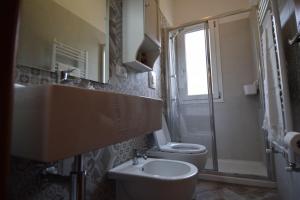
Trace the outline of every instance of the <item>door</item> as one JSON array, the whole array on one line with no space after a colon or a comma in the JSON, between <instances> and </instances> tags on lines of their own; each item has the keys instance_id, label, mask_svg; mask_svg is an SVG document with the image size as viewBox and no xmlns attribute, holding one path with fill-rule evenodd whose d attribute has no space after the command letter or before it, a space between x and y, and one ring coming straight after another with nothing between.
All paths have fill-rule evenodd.
<instances>
[{"instance_id":1,"label":"door","mask_svg":"<svg viewBox=\"0 0 300 200\"><path fill-rule=\"evenodd\" d=\"M217 86L217 84L212 84L210 77L211 74L208 32L208 23L202 23L197 25L186 27L182 30L180 32L177 37L177 50L178 54L177 61L177 69L178 75L177 80L179 88L178 90L179 94L179 123L180 141L187 143L194 143L206 146L208 153L208 158L206 166L206 169L217 170L215 143L215 138L212 102L212 94L216 94L215 97L219 97L216 86L214 90L212 85Z\"/></svg>"},{"instance_id":2,"label":"door","mask_svg":"<svg viewBox=\"0 0 300 200\"><path fill-rule=\"evenodd\" d=\"M148 37L155 42L158 43L159 39L158 24L158 6L155 0L145 0L145 32Z\"/></svg>"}]
</instances>

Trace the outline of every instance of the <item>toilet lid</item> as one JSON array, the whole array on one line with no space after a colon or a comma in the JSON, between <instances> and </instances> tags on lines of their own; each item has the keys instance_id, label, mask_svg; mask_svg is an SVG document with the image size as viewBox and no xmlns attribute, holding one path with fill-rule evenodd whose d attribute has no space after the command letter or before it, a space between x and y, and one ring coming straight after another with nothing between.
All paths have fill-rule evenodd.
<instances>
[{"instance_id":1,"label":"toilet lid","mask_svg":"<svg viewBox=\"0 0 300 200\"><path fill-rule=\"evenodd\" d=\"M158 146L165 145L170 142L171 142L170 132L169 132L168 128L164 115L162 115L162 129L155 131L154 132L154 137L156 142Z\"/></svg>"},{"instance_id":2,"label":"toilet lid","mask_svg":"<svg viewBox=\"0 0 300 200\"><path fill-rule=\"evenodd\" d=\"M175 143L171 142L164 145L159 146L160 150L165 152L182 153L192 153L190 154L204 153L206 151L206 147L202 145L197 144L185 143Z\"/></svg>"}]
</instances>

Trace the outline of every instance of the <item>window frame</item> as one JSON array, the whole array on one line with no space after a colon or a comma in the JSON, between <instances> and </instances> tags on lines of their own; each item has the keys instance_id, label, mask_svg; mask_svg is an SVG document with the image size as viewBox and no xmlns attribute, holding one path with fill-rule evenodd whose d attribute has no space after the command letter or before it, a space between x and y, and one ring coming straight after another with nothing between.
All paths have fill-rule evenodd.
<instances>
[{"instance_id":1,"label":"window frame","mask_svg":"<svg viewBox=\"0 0 300 200\"><path fill-rule=\"evenodd\" d=\"M177 45L178 56L177 61L178 65L177 66L178 73L181 78L178 82L180 102L183 104L192 103L208 103L208 95L188 95L187 80L186 64L185 55L185 34L186 34L200 30L205 30L205 23L201 23L193 26L185 27L183 31L182 30L178 36ZM220 49L219 40L219 29L217 20L209 20L208 23L208 34L209 43L211 71L212 71L213 96L214 102L224 102L223 97L222 70L221 69Z\"/></svg>"}]
</instances>

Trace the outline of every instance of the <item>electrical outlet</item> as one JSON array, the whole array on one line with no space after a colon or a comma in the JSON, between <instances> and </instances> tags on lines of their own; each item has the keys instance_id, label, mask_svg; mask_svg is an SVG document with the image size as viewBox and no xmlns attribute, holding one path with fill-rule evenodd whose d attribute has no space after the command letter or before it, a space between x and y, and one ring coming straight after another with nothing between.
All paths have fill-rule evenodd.
<instances>
[{"instance_id":1,"label":"electrical outlet","mask_svg":"<svg viewBox=\"0 0 300 200\"><path fill-rule=\"evenodd\" d=\"M126 79L127 77L127 69L125 67L118 65L116 67L116 72L117 76L121 77Z\"/></svg>"}]
</instances>

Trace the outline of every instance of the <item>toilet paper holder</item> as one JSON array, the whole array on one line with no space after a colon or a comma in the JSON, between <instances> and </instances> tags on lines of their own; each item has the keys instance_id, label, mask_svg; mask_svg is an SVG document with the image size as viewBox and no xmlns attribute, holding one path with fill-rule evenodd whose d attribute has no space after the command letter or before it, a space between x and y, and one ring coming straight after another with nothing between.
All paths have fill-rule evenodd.
<instances>
[{"instance_id":1,"label":"toilet paper holder","mask_svg":"<svg viewBox=\"0 0 300 200\"><path fill-rule=\"evenodd\" d=\"M275 141L272 141L271 143L271 147L268 149L266 149L266 153L281 154L285 159L287 163L287 166L285 168L286 171L291 172L300 172L300 167L298 166L297 165L296 161L294 157L290 158L289 150L283 146L279 144Z\"/></svg>"},{"instance_id":2,"label":"toilet paper holder","mask_svg":"<svg viewBox=\"0 0 300 200\"><path fill-rule=\"evenodd\" d=\"M300 172L300 167L297 167L296 163L288 163L288 166L285 167L285 170L289 172Z\"/></svg>"}]
</instances>

